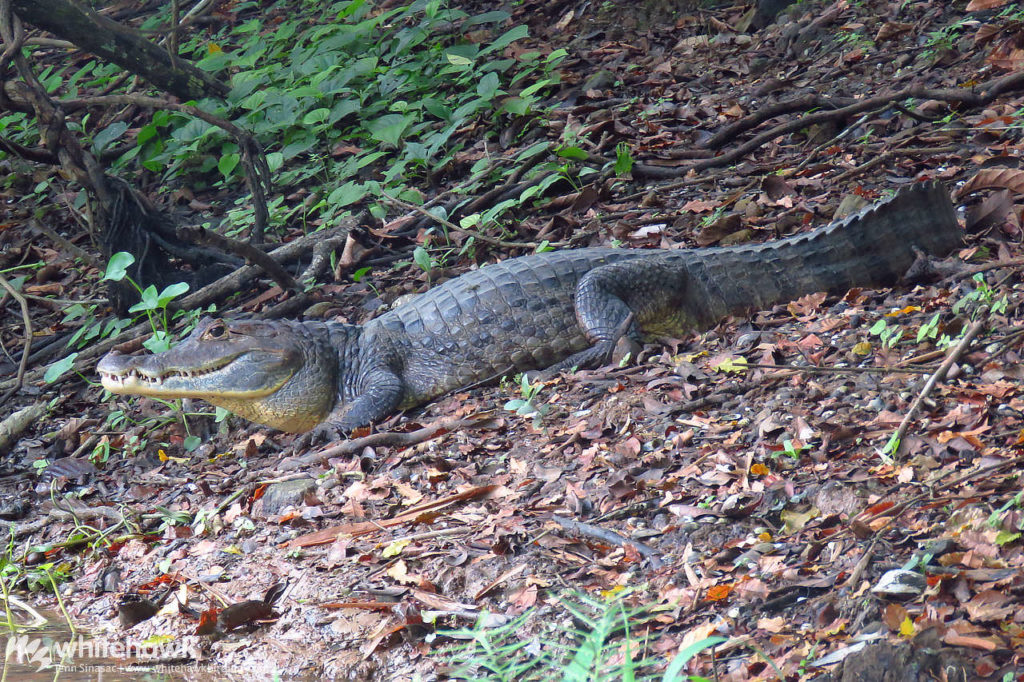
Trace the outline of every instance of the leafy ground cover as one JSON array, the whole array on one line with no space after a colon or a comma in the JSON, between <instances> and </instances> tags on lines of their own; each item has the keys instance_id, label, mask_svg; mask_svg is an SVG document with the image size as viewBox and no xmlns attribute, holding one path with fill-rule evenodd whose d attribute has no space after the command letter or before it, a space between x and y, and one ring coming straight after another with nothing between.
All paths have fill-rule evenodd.
<instances>
[{"instance_id":1,"label":"leafy ground cover","mask_svg":"<svg viewBox=\"0 0 1024 682\"><path fill-rule=\"evenodd\" d=\"M228 674L260 672L360 679L527 679L550 676L545 660L573 679L624 678L635 660L641 674L661 675L675 654L711 636L725 640L689 660L681 672L721 680L1020 679L1024 639L1022 549L1019 242L1020 16L1014 5L993 8L923 2L797 3L777 22L750 32L748 6L673 10L662 4L580 6L527 1L502 8L469 1L448 6L232 4L182 43L183 55L232 82L228 99L199 105L248 128L265 147L276 190L268 196L268 234L283 242L337 239L346 252L305 281L303 295L253 284L218 302L221 313L299 312L361 322L394 300L489 260L565 245L708 246L768 239L816 226L917 178L938 178L955 191L968 234L959 267L937 267L928 284L803 299L645 350L640 362L558 377L542 385L520 380L453 394L326 453L292 453L290 436L211 418L207 406L109 400L71 372L124 328L99 301L105 264L74 265L66 248L35 236L31 218L80 236L81 193L57 175L8 156L4 196L22 201L0 228L0 269L28 299L40 373L13 400L47 406L4 459L3 512L13 536L2 573L6 587L33 588L46 604L56 583L70 617L107 640L125 645L183 643L190 663ZM183 220L244 236L255 220L254 201L243 189L242 151L223 129L178 111L131 110L75 118L97 154ZM108 87L120 74L81 55L69 61L52 54L42 81L68 97ZM168 305L184 291L154 289L134 312L173 327ZM22 321L5 314L0 372L16 373ZM6 137L32 144L30 118L11 114L0 121Z\"/></svg>"}]
</instances>

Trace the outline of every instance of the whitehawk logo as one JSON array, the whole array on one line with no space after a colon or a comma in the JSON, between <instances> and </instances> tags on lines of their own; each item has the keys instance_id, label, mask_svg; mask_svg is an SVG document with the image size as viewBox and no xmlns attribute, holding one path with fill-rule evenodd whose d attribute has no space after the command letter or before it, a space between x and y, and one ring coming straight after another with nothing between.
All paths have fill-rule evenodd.
<instances>
[{"instance_id":1,"label":"whitehawk logo","mask_svg":"<svg viewBox=\"0 0 1024 682\"><path fill-rule=\"evenodd\" d=\"M41 638L30 638L25 635L9 638L6 645L5 660L10 660L13 653L15 662L22 664L38 664L37 672L52 666L53 658L51 648L46 646Z\"/></svg>"}]
</instances>

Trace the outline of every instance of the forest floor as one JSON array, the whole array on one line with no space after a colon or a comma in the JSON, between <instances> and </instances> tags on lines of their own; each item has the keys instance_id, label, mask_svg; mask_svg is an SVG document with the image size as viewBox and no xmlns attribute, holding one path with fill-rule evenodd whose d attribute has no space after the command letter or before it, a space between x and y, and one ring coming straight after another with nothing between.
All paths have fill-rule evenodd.
<instances>
[{"instance_id":1,"label":"forest floor","mask_svg":"<svg viewBox=\"0 0 1024 682\"><path fill-rule=\"evenodd\" d=\"M693 658L684 671L716 680L1024 680L1024 530L1021 284L1021 84L998 80L1022 70L1022 17L965 10L963 2L801 2L764 29L741 31L748 5L685 12L665 3L571 3L524 0L506 8L531 31L524 45L567 49L545 134L556 138L570 128L587 154L613 159L622 141L636 160L630 176L565 188L517 215L519 239L666 248L757 242L813 228L918 179L938 179L952 191L966 230L965 245L929 283L805 298L665 344L648 346L637 362L558 376L527 397L514 382L460 391L380 424L376 431L414 433L411 445L359 439L349 453L291 452L293 435L190 416L203 445L188 454L183 424L156 400L103 400L96 384L64 380L60 390L32 381L6 407L59 398L25 431L2 463L2 511L26 567L46 562L69 575L60 596L74 621L100 639L128 647L177 642L186 677L264 675L316 679L440 679L453 669L439 649L455 641L440 631L526 619L503 642L556 639L549 626L584 627L565 602L644 606L631 640L664 662L690 643L720 635L726 642ZM365 321L383 298L427 286L425 272L410 265L378 274L373 286L344 279L321 290L346 320ZM65 256L15 221L0 226L8 257L31 248L58 267L26 283L26 294L102 297L94 282L62 268ZM21 324L8 300L0 336L11 357L0 360L4 379L16 373ZM481 125L461 132L469 163L498 143ZM267 285L220 310L258 311L283 297ZM137 605L164 596L159 613L126 629L118 622ZM119 537L113 545L86 551L77 535L85 527ZM200 612L246 601L216 633ZM32 301L34 328L52 328L61 312ZM464 272L473 262L455 257L429 283ZM506 409L506 402L527 398L543 412L528 417ZM113 408L132 418L116 431L104 422ZM896 452L886 446L908 414L910 422ZM494 246L487 258L512 257L524 251ZM87 456L99 442L110 450L101 464ZM272 610L258 600L280 584ZM229 200L210 190L196 204ZM45 590L35 600L57 610ZM945 376L928 382L948 358Z\"/></svg>"}]
</instances>

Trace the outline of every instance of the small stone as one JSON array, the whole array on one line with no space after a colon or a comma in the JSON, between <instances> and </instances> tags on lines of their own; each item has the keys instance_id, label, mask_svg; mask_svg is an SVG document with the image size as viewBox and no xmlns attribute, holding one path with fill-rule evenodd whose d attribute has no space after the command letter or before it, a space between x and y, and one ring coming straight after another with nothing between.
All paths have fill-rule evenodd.
<instances>
[{"instance_id":1,"label":"small stone","mask_svg":"<svg viewBox=\"0 0 1024 682\"><path fill-rule=\"evenodd\" d=\"M926 587L926 580L924 576L913 571L902 569L894 569L885 573L876 585L871 591L877 594L900 599L908 599L918 596L923 593Z\"/></svg>"},{"instance_id":2,"label":"small stone","mask_svg":"<svg viewBox=\"0 0 1024 682\"><path fill-rule=\"evenodd\" d=\"M301 478L272 484L268 486L263 496L260 500L260 516L270 516L279 514L288 506L298 507L302 506L306 494L312 492L317 488L314 480L309 478Z\"/></svg>"}]
</instances>

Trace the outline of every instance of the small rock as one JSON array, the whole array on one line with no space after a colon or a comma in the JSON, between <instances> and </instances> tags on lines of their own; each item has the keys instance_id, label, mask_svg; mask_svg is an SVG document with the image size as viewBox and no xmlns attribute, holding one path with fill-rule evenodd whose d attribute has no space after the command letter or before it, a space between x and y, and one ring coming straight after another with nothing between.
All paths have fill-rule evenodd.
<instances>
[{"instance_id":1,"label":"small rock","mask_svg":"<svg viewBox=\"0 0 1024 682\"><path fill-rule=\"evenodd\" d=\"M279 514L286 508L290 506L298 507L302 506L306 494L312 492L316 489L316 483L313 479L301 478L272 484L268 486L263 496L259 501L259 514L254 511L254 515L270 516Z\"/></svg>"},{"instance_id":2,"label":"small rock","mask_svg":"<svg viewBox=\"0 0 1024 682\"><path fill-rule=\"evenodd\" d=\"M609 88L615 85L617 77L614 73L606 69L602 69L586 80L582 88L584 92L592 90L601 90Z\"/></svg>"},{"instance_id":3,"label":"small rock","mask_svg":"<svg viewBox=\"0 0 1024 682\"><path fill-rule=\"evenodd\" d=\"M885 573L871 591L877 594L898 599L908 599L918 596L923 593L926 587L926 579L922 574L904 569L894 569Z\"/></svg>"}]
</instances>

